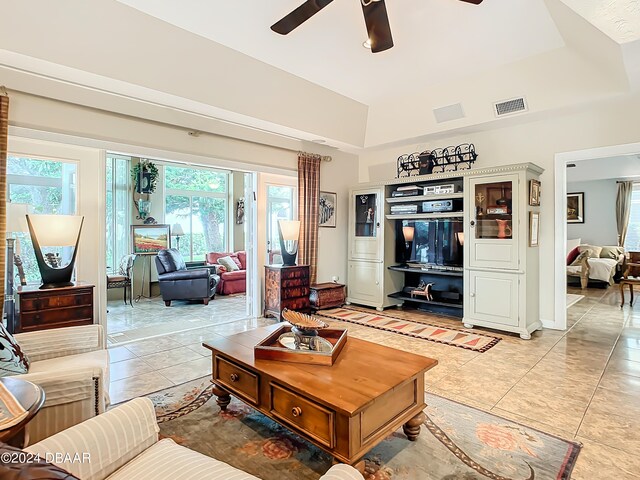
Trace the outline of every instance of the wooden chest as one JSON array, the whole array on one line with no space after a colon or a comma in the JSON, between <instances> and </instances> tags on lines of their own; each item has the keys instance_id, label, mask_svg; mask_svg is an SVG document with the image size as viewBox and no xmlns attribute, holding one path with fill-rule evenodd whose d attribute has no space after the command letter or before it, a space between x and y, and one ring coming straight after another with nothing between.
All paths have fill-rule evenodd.
<instances>
[{"instance_id":1,"label":"wooden chest","mask_svg":"<svg viewBox=\"0 0 640 480\"><path fill-rule=\"evenodd\" d=\"M79 283L74 286L40 290L37 286L20 286L17 291L19 298L19 312L15 333L73 326L86 325L94 323L94 312L93 295L94 285Z\"/></svg>"},{"instance_id":2,"label":"wooden chest","mask_svg":"<svg viewBox=\"0 0 640 480\"><path fill-rule=\"evenodd\" d=\"M325 283L315 284L310 287L310 304L313 309L318 310L339 307L345 304L345 286L342 284L329 282Z\"/></svg>"},{"instance_id":3,"label":"wooden chest","mask_svg":"<svg viewBox=\"0 0 640 480\"><path fill-rule=\"evenodd\" d=\"M310 312L309 289L309 266L295 266L267 265L265 268L265 300L264 317L273 316L282 321L281 313L285 308L302 312Z\"/></svg>"}]
</instances>

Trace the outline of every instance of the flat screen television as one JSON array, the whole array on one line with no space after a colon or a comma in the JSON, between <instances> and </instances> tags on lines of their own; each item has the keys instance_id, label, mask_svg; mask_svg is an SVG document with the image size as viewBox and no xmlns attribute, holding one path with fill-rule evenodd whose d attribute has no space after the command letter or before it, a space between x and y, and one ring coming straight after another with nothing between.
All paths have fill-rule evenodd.
<instances>
[{"instance_id":1,"label":"flat screen television","mask_svg":"<svg viewBox=\"0 0 640 480\"><path fill-rule=\"evenodd\" d=\"M432 219L434 220L396 221L396 262L403 263L418 263L427 265L446 266L463 266L462 244L463 240L463 225L462 220L456 219ZM413 233L413 240L408 242L406 237L410 237Z\"/></svg>"}]
</instances>

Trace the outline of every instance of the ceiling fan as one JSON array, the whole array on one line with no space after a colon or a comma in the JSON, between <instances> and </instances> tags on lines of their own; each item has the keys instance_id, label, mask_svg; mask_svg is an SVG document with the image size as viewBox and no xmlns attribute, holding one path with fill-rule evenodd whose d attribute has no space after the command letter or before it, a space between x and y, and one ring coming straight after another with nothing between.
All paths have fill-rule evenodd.
<instances>
[{"instance_id":1,"label":"ceiling fan","mask_svg":"<svg viewBox=\"0 0 640 480\"><path fill-rule=\"evenodd\" d=\"M371 45L371 51L375 53L384 51L393 47L393 41L384 0L360 0L364 15L369 41ZM308 0L270 27L275 32L284 35L288 34L332 2L334 0ZM478 5L484 0L458 0L468 3Z\"/></svg>"}]
</instances>

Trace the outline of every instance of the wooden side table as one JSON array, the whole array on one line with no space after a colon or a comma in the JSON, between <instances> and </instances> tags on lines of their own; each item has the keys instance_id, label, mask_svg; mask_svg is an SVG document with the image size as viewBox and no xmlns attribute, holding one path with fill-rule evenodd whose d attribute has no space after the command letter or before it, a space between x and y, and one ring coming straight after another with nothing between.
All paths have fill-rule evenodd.
<instances>
[{"instance_id":1,"label":"wooden side table","mask_svg":"<svg viewBox=\"0 0 640 480\"><path fill-rule=\"evenodd\" d=\"M94 304L93 295L94 285L80 282L72 286L40 290L38 286L30 285L18 287L17 292L19 299L19 314L15 328L15 333L34 331L38 330L73 326L86 325L94 323Z\"/></svg>"},{"instance_id":2,"label":"wooden side table","mask_svg":"<svg viewBox=\"0 0 640 480\"><path fill-rule=\"evenodd\" d=\"M25 437L25 427L35 416L39 412L43 405L45 400L45 392L41 387L31 382L17 378L7 377L3 377L0 381L22 406L27 411L27 415L22 421L17 424L4 429L0 429L0 442L7 443L18 448L23 448L29 439Z\"/></svg>"},{"instance_id":3,"label":"wooden side table","mask_svg":"<svg viewBox=\"0 0 640 480\"><path fill-rule=\"evenodd\" d=\"M327 308L341 307L345 302L345 285L331 282L325 282L327 283L322 283L311 285L310 290L310 299L311 307L316 310L329 309Z\"/></svg>"}]
</instances>

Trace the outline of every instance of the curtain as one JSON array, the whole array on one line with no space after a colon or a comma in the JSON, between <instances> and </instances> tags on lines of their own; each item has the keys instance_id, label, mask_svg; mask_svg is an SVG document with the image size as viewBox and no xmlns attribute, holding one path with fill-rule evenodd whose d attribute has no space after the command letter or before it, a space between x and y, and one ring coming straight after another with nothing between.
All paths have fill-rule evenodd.
<instances>
[{"instance_id":1,"label":"curtain","mask_svg":"<svg viewBox=\"0 0 640 480\"><path fill-rule=\"evenodd\" d=\"M5 240L6 236L6 218L7 184L6 180L7 160L8 136L8 121L9 99L7 95L0 91L0 232L2 232L0 243L0 270L3 280L0 284L0 299L4 300L5 292L5 283L4 278L5 274L6 250L6 244ZM4 307L4 302L0 300L0 318L2 318Z\"/></svg>"},{"instance_id":2,"label":"curtain","mask_svg":"<svg viewBox=\"0 0 640 480\"><path fill-rule=\"evenodd\" d=\"M300 227L299 250L299 265L309 265L310 271L310 284L316 283L318 240L319 206L320 166L321 156L299 152L298 157L298 216L301 223Z\"/></svg>"},{"instance_id":3,"label":"curtain","mask_svg":"<svg viewBox=\"0 0 640 480\"><path fill-rule=\"evenodd\" d=\"M616 212L616 217L618 236L618 240L619 246L624 246L627 233L630 214L633 186L633 182L629 181L622 182L618 182L617 185Z\"/></svg>"}]
</instances>

